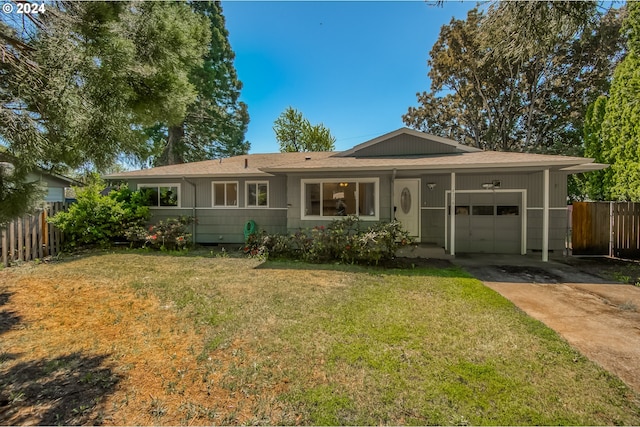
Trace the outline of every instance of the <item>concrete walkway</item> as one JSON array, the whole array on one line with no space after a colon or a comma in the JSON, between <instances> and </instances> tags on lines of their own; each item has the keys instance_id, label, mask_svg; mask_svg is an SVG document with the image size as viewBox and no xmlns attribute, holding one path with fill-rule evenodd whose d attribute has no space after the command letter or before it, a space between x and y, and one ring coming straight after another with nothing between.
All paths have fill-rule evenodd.
<instances>
[{"instance_id":1,"label":"concrete walkway","mask_svg":"<svg viewBox=\"0 0 640 427\"><path fill-rule=\"evenodd\" d=\"M541 321L558 333L585 356L619 377L640 394L640 287L607 282L595 276L580 271L574 267L554 261L545 263L531 256L491 255L456 256L452 262L462 267L481 280L489 287L504 296L533 318Z\"/></svg>"}]
</instances>

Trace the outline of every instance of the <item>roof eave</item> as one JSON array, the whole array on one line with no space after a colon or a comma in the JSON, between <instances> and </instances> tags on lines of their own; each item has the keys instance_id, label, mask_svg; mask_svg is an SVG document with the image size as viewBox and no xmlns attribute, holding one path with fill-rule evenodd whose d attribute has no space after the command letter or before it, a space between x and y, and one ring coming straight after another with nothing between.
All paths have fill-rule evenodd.
<instances>
[{"instance_id":1,"label":"roof eave","mask_svg":"<svg viewBox=\"0 0 640 427\"><path fill-rule=\"evenodd\" d=\"M572 167L586 165L587 163L576 164L575 162L560 161L551 163L547 162L508 162L497 164L478 163L462 164L413 165L389 165L369 166L365 165L361 166L347 165L335 167L301 168L264 168L263 171L270 173L281 173L324 172L341 171L346 169L362 171L365 170L378 171L407 170L421 170L425 169L434 170L452 170L475 169L493 169L532 168L538 168L541 170L548 168L552 168L560 170L568 170Z\"/></svg>"},{"instance_id":2,"label":"roof eave","mask_svg":"<svg viewBox=\"0 0 640 427\"><path fill-rule=\"evenodd\" d=\"M101 178L108 180L131 180L154 179L174 179L191 178L195 179L200 178L219 178L242 177L263 177L272 176L272 174L264 171L255 172L242 174L236 173L217 173L213 174L209 173L203 174L204 173L192 174L174 174L152 175L137 175L115 174L105 175Z\"/></svg>"},{"instance_id":3,"label":"roof eave","mask_svg":"<svg viewBox=\"0 0 640 427\"><path fill-rule=\"evenodd\" d=\"M602 170L607 168L611 165L607 164L597 163L585 163L583 164L573 165L561 169L562 171L566 171L572 173L582 173L586 172Z\"/></svg>"}]
</instances>

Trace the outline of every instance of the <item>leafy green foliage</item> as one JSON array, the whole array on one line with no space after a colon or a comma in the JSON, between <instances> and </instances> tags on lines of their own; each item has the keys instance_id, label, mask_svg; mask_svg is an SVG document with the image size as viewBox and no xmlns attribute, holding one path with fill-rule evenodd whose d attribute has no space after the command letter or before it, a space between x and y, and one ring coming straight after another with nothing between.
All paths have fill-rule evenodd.
<instances>
[{"instance_id":1,"label":"leafy green foliage","mask_svg":"<svg viewBox=\"0 0 640 427\"><path fill-rule=\"evenodd\" d=\"M0 67L0 142L16 160L16 168L30 170L36 166L87 167L101 170L110 166L119 155L143 157L149 153L143 128L160 122L172 125L182 123L187 113L187 107L195 101L198 93L190 79L191 70L201 65L212 36L205 18L193 12L188 4L175 2L55 2L48 5L46 14L30 15L28 20L12 20L11 14L0 14L0 46L3 56ZM11 206L24 205L34 195L24 190L24 200ZM0 200L0 212L5 212L7 204Z\"/></svg>"},{"instance_id":2,"label":"leafy green foliage","mask_svg":"<svg viewBox=\"0 0 640 427\"><path fill-rule=\"evenodd\" d=\"M20 216L35 209L40 201L44 191L37 182L27 182L27 173L25 169L16 169L9 161L4 161L0 154L0 229L15 218Z\"/></svg>"},{"instance_id":3,"label":"leafy green foliage","mask_svg":"<svg viewBox=\"0 0 640 427\"><path fill-rule=\"evenodd\" d=\"M582 122L587 106L608 89L613 67L624 51L623 40L619 33L623 12L613 8L605 14L598 14L594 2L532 2L525 5L500 1L486 11L470 10L465 21L454 19L442 28L439 36L430 53L431 90L418 94L418 106L409 108L403 119L408 126L430 133L455 139L463 143L487 150L544 152L580 155L582 147Z\"/></svg>"},{"instance_id":4,"label":"leafy green foliage","mask_svg":"<svg viewBox=\"0 0 640 427\"><path fill-rule=\"evenodd\" d=\"M601 123L601 148L607 162L612 164L608 177L612 177L604 182L604 192L606 197L615 200L640 201L640 129L638 125L640 121L640 64L640 4L633 2L628 4L629 12L628 16L624 23L623 31L628 35L628 54L616 68L609 96Z\"/></svg>"},{"instance_id":5,"label":"leafy green foliage","mask_svg":"<svg viewBox=\"0 0 640 427\"><path fill-rule=\"evenodd\" d=\"M287 235L252 234L243 250L248 254L278 258L300 259L307 262L322 263L337 261L346 263L375 264L392 260L399 248L412 242L411 238L398 221L387 223L379 223L362 230L361 220L354 216L350 216L333 221L327 226L317 226L307 230L303 230Z\"/></svg>"},{"instance_id":6,"label":"leafy green foliage","mask_svg":"<svg viewBox=\"0 0 640 427\"><path fill-rule=\"evenodd\" d=\"M96 181L85 187L75 189L77 202L71 205L67 212L60 212L47 220L65 233L65 240L70 247L89 245L109 246L116 238L124 238L126 230L136 226L143 226L150 217L149 208L145 205L142 195L138 192L133 192L126 187L111 191L108 196L100 194L105 187L102 182Z\"/></svg>"},{"instance_id":7,"label":"leafy green foliage","mask_svg":"<svg viewBox=\"0 0 640 427\"><path fill-rule=\"evenodd\" d=\"M332 136L329 129L325 127L322 123L317 125L311 125L308 119L304 118L302 113L291 107L289 107L275 120L273 129L280 144L280 152L296 152L331 151L335 149L335 137Z\"/></svg>"},{"instance_id":8,"label":"leafy green foliage","mask_svg":"<svg viewBox=\"0 0 640 427\"><path fill-rule=\"evenodd\" d=\"M154 166L204 160L220 157L228 157L248 153L251 144L244 139L249 120L247 105L239 100L242 84L239 80L233 63L235 55L230 45L220 1L196 1L188 3L193 12L207 21L211 35L210 41L202 63L192 67L189 73L189 81L197 92L197 97L190 103L183 121L174 125L164 123L156 126L156 132L151 139L155 156L153 160Z\"/></svg>"},{"instance_id":9,"label":"leafy green foliage","mask_svg":"<svg viewBox=\"0 0 640 427\"><path fill-rule=\"evenodd\" d=\"M601 95L587 110L584 126L585 156L593 158L595 162L606 163L609 161L608 154L609 149L605 147L602 137L602 126L606 112L607 98ZM601 171L595 171L585 174L585 184L584 193L590 199L595 201L600 200L610 200L610 192L612 169L608 168Z\"/></svg>"},{"instance_id":10,"label":"leafy green foliage","mask_svg":"<svg viewBox=\"0 0 640 427\"><path fill-rule=\"evenodd\" d=\"M135 243L142 244L142 247L150 247L155 249L168 250L180 250L185 248L190 242L191 235L188 231L188 226L194 222L193 217L183 216L176 218L170 218L165 221L160 220L156 225L146 226L137 225L129 228L124 233L127 239Z\"/></svg>"}]
</instances>

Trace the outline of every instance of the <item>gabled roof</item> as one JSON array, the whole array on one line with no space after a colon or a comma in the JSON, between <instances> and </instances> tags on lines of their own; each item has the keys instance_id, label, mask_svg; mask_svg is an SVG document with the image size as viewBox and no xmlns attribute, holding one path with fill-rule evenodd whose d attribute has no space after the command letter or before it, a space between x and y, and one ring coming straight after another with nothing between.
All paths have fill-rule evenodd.
<instances>
[{"instance_id":1,"label":"gabled roof","mask_svg":"<svg viewBox=\"0 0 640 427\"><path fill-rule=\"evenodd\" d=\"M71 185L76 186L81 186L84 184L72 178L62 175L51 170L48 170L37 165L34 169L29 172L31 176L40 177L41 180L44 175L49 181L54 181L63 184ZM17 158L9 153L7 150L0 146L0 162L6 162L12 164L16 162Z\"/></svg>"},{"instance_id":2,"label":"gabled roof","mask_svg":"<svg viewBox=\"0 0 640 427\"><path fill-rule=\"evenodd\" d=\"M575 173L603 169L609 165L595 163L589 158L524 153L484 151L459 144L455 141L406 128L402 128L361 144L342 152L314 152L259 154L242 155L229 158L173 165L107 175L106 179L228 177L257 177L289 172L372 171L409 170L424 170L444 172L450 170L481 170L494 171L501 168L515 168L519 170L539 170L547 168Z\"/></svg>"},{"instance_id":3,"label":"gabled roof","mask_svg":"<svg viewBox=\"0 0 640 427\"><path fill-rule=\"evenodd\" d=\"M407 128L401 128L360 144L348 150L336 154L335 157L392 157L406 155L423 155L446 154L483 151L473 147L462 145L453 140Z\"/></svg>"}]
</instances>

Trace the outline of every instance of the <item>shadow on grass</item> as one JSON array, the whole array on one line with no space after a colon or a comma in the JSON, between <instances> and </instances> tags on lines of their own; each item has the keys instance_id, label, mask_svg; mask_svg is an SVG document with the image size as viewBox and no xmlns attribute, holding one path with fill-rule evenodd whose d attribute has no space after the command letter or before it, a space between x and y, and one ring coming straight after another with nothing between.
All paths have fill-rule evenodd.
<instances>
[{"instance_id":1,"label":"shadow on grass","mask_svg":"<svg viewBox=\"0 0 640 427\"><path fill-rule=\"evenodd\" d=\"M454 265L449 260L417 258L397 258L383 265L374 266L356 265L336 263L314 264L300 261L284 260L279 259L266 261L254 268L259 269L292 270L320 270L346 272L376 274L411 276L459 277L464 278L468 278L473 277L465 271Z\"/></svg>"},{"instance_id":2,"label":"shadow on grass","mask_svg":"<svg viewBox=\"0 0 640 427\"><path fill-rule=\"evenodd\" d=\"M90 356L78 353L52 358L23 361L24 355L4 352L0 352L0 425L74 425L87 424L94 425L101 424L103 416L97 407L105 396L113 392L120 379L113 371L111 367L105 365L106 355L96 355ZM11 311L3 310L0 314L0 334L4 334L21 323L21 317ZM3 291L0 295L0 306L6 305L13 294Z\"/></svg>"},{"instance_id":3,"label":"shadow on grass","mask_svg":"<svg viewBox=\"0 0 640 427\"><path fill-rule=\"evenodd\" d=\"M0 312L0 335L4 334L13 328L20 323L21 317L13 311L2 309ZM13 293L6 292L2 292L0 295L0 307L6 305Z\"/></svg>"},{"instance_id":4,"label":"shadow on grass","mask_svg":"<svg viewBox=\"0 0 640 427\"><path fill-rule=\"evenodd\" d=\"M7 369L0 369L2 376L0 380L0 424L5 425L77 425L84 424L97 425L102 423L103 415L97 407L106 395L114 391L119 378L109 367L104 366L106 355L88 356L78 353L50 359L41 359L18 363Z\"/></svg>"}]
</instances>

